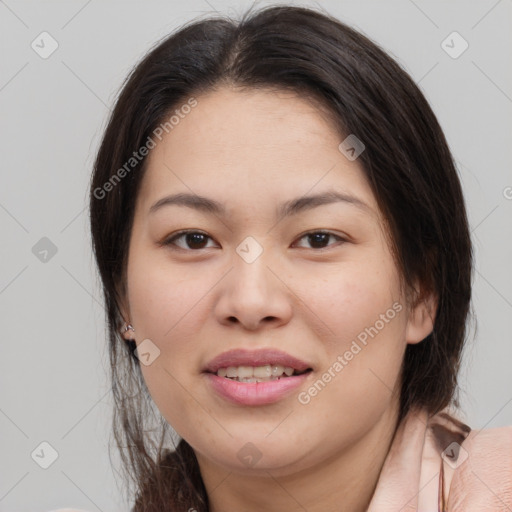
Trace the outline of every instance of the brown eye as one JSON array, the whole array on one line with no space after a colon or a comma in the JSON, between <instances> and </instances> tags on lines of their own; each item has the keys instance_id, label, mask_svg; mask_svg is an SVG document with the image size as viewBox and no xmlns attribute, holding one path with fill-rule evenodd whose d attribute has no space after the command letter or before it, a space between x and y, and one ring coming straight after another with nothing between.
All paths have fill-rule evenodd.
<instances>
[{"instance_id":1,"label":"brown eye","mask_svg":"<svg viewBox=\"0 0 512 512\"><path fill-rule=\"evenodd\" d=\"M299 240L306 239L311 244L310 248L317 249L322 249L327 247L332 244L327 245L330 238L335 238L339 241L344 242L345 240L341 237L330 232L322 231L317 231L304 234Z\"/></svg>"},{"instance_id":2,"label":"brown eye","mask_svg":"<svg viewBox=\"0 0 512 512\"><path fill-rule=\"evenodd\" d=\"M204 246L208 239L212 239L207 235L198 231L183 231L176 234L164 241L162 245L175 245L180 248L185 249L190 249L194 250L207 248ZM183 239L185 246L175 243L176 241Z\"/></svg>"}]
</instances>

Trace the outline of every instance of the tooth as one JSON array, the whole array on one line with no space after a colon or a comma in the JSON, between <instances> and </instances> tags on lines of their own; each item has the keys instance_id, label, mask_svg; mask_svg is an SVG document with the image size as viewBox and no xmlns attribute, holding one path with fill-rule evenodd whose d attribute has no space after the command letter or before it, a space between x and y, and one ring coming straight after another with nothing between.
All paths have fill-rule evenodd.
<instances>
[{"instance_id":1,"label":"tooth","mask_svg":"<svg viewBox=\"0 0 512 512\"><path fill-rule=\"evenodd\" d=\"M254 368L250 366L239 366L238 369L238 375L239 379L252 378L253 374Z\"/></svg>"},{"instance_id":2,"label":"tooth","mask_svg":"<svg viewBox=\"0 0 512 512\"><path fill-rule=\"evenodd\" d=\"M281 376L284 370L284 367L280 365L273 365L271 368L271 375L274 376Z\"/></svg>"},{"instance_id":3,"label":"tooth","mask_svg":"<svg viewBox=\"0 0 512 512\"><path fill-rule=\"evenodd\" d=\"M239 381L252 382L256 382L256 379L272 380L286 376L292 376L295 370L291 367L285 367L281 365L272 365L269 364L255 367L249 366L240 366L236 367L234 366L219 368L217 372L217 376L238 379Z\"/></svg>"},{"instance_id":4,"label":"tooth","mask_svg":"<svg viewBox=\"0 0 512 512\"><path fill-rule=\"evenodd\" d=\"M229 377L237 377L238 375L238 367L228 367L226 376Z\"/></svg>"},{"instance_id":5,"label":"tooth","mask_svg":"<svg viewBox=\"0 0 512 512\"><path fill-rule=\"evenodd\" d=\"M254 377L257 378L261 378L270 377L272 373L271 366L269 365L264 365L266 366L262 366L254 367Z\"/></svg>"}]
</instances>

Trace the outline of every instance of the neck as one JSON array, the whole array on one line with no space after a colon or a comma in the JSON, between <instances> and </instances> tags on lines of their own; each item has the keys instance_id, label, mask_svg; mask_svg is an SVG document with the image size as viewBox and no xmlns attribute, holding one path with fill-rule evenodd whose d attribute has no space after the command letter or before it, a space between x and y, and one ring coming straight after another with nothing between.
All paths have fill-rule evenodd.
<instances>
[{"instance_id":1,"label":"neck","mask_svg":"<svg viewBox=\"0 0 512 512\"><path fill-rule=\"evenodd\" d=\"M291 470L284 475L274 476L272 470L265 471L263 476L240 474L217 465L197 454L201 473L208 496L210 512L224 512L228 510L243 510L247 512L257 512L264 510L270 512L286 510L292 512L325 512L325 510L350 510L356 512L366 511L375 489L383 465L390 448L395 433L398 415L397 406L386 412L366 435L348 448L333 453L330 458L299 472Z\"/></svg>"}]
</instances>

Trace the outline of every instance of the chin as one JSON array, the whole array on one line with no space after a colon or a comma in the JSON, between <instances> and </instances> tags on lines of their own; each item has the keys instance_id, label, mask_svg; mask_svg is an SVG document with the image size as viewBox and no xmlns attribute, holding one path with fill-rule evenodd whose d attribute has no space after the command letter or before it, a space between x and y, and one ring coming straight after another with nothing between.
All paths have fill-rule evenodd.
<instances>
[{"instance_id":1,"label":"chin","mask_svg":"<svg viewBox=\"0 0 512 512\"><path fill-rule=\"evenodd\" d=\"M273 439L271 434L266 437L260 436L235 435L225 443L216 444L217 451L212 451L212 445L206 446L206 450L202 450L203 457L205 457L215 464L225 467L227 470L239 473L256 475L260 473L266 477L269 470L273 475L286 474L297 470L298 465L305 455L306 448L297 441L290 437L277 436ZM272 431L267 429L267 433Z\"/></svg>"}]
</instances>

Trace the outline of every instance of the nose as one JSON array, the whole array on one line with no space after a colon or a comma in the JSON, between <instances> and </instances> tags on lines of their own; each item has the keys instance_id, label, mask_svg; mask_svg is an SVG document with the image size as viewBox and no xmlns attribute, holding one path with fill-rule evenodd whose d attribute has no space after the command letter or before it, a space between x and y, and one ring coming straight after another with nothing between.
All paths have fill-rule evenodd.
<instances>
[{"instance_id":1,"label":"nose","mask_svg":"<svg viewBox=\"0 0 512 512\"><path fill-rule=\"evenodd\" d=\"M264 251L258 258L251 262L245 260L236 253L233 259L233 267L219 284L219 294L214 311L218 321L224 325L238 324L248 330L257 330L269 325L276 327L286 324L290 320L292 313L292 295L281 276L282 272L275 263L271 262Z\"/></svg>"}]
</instances>

